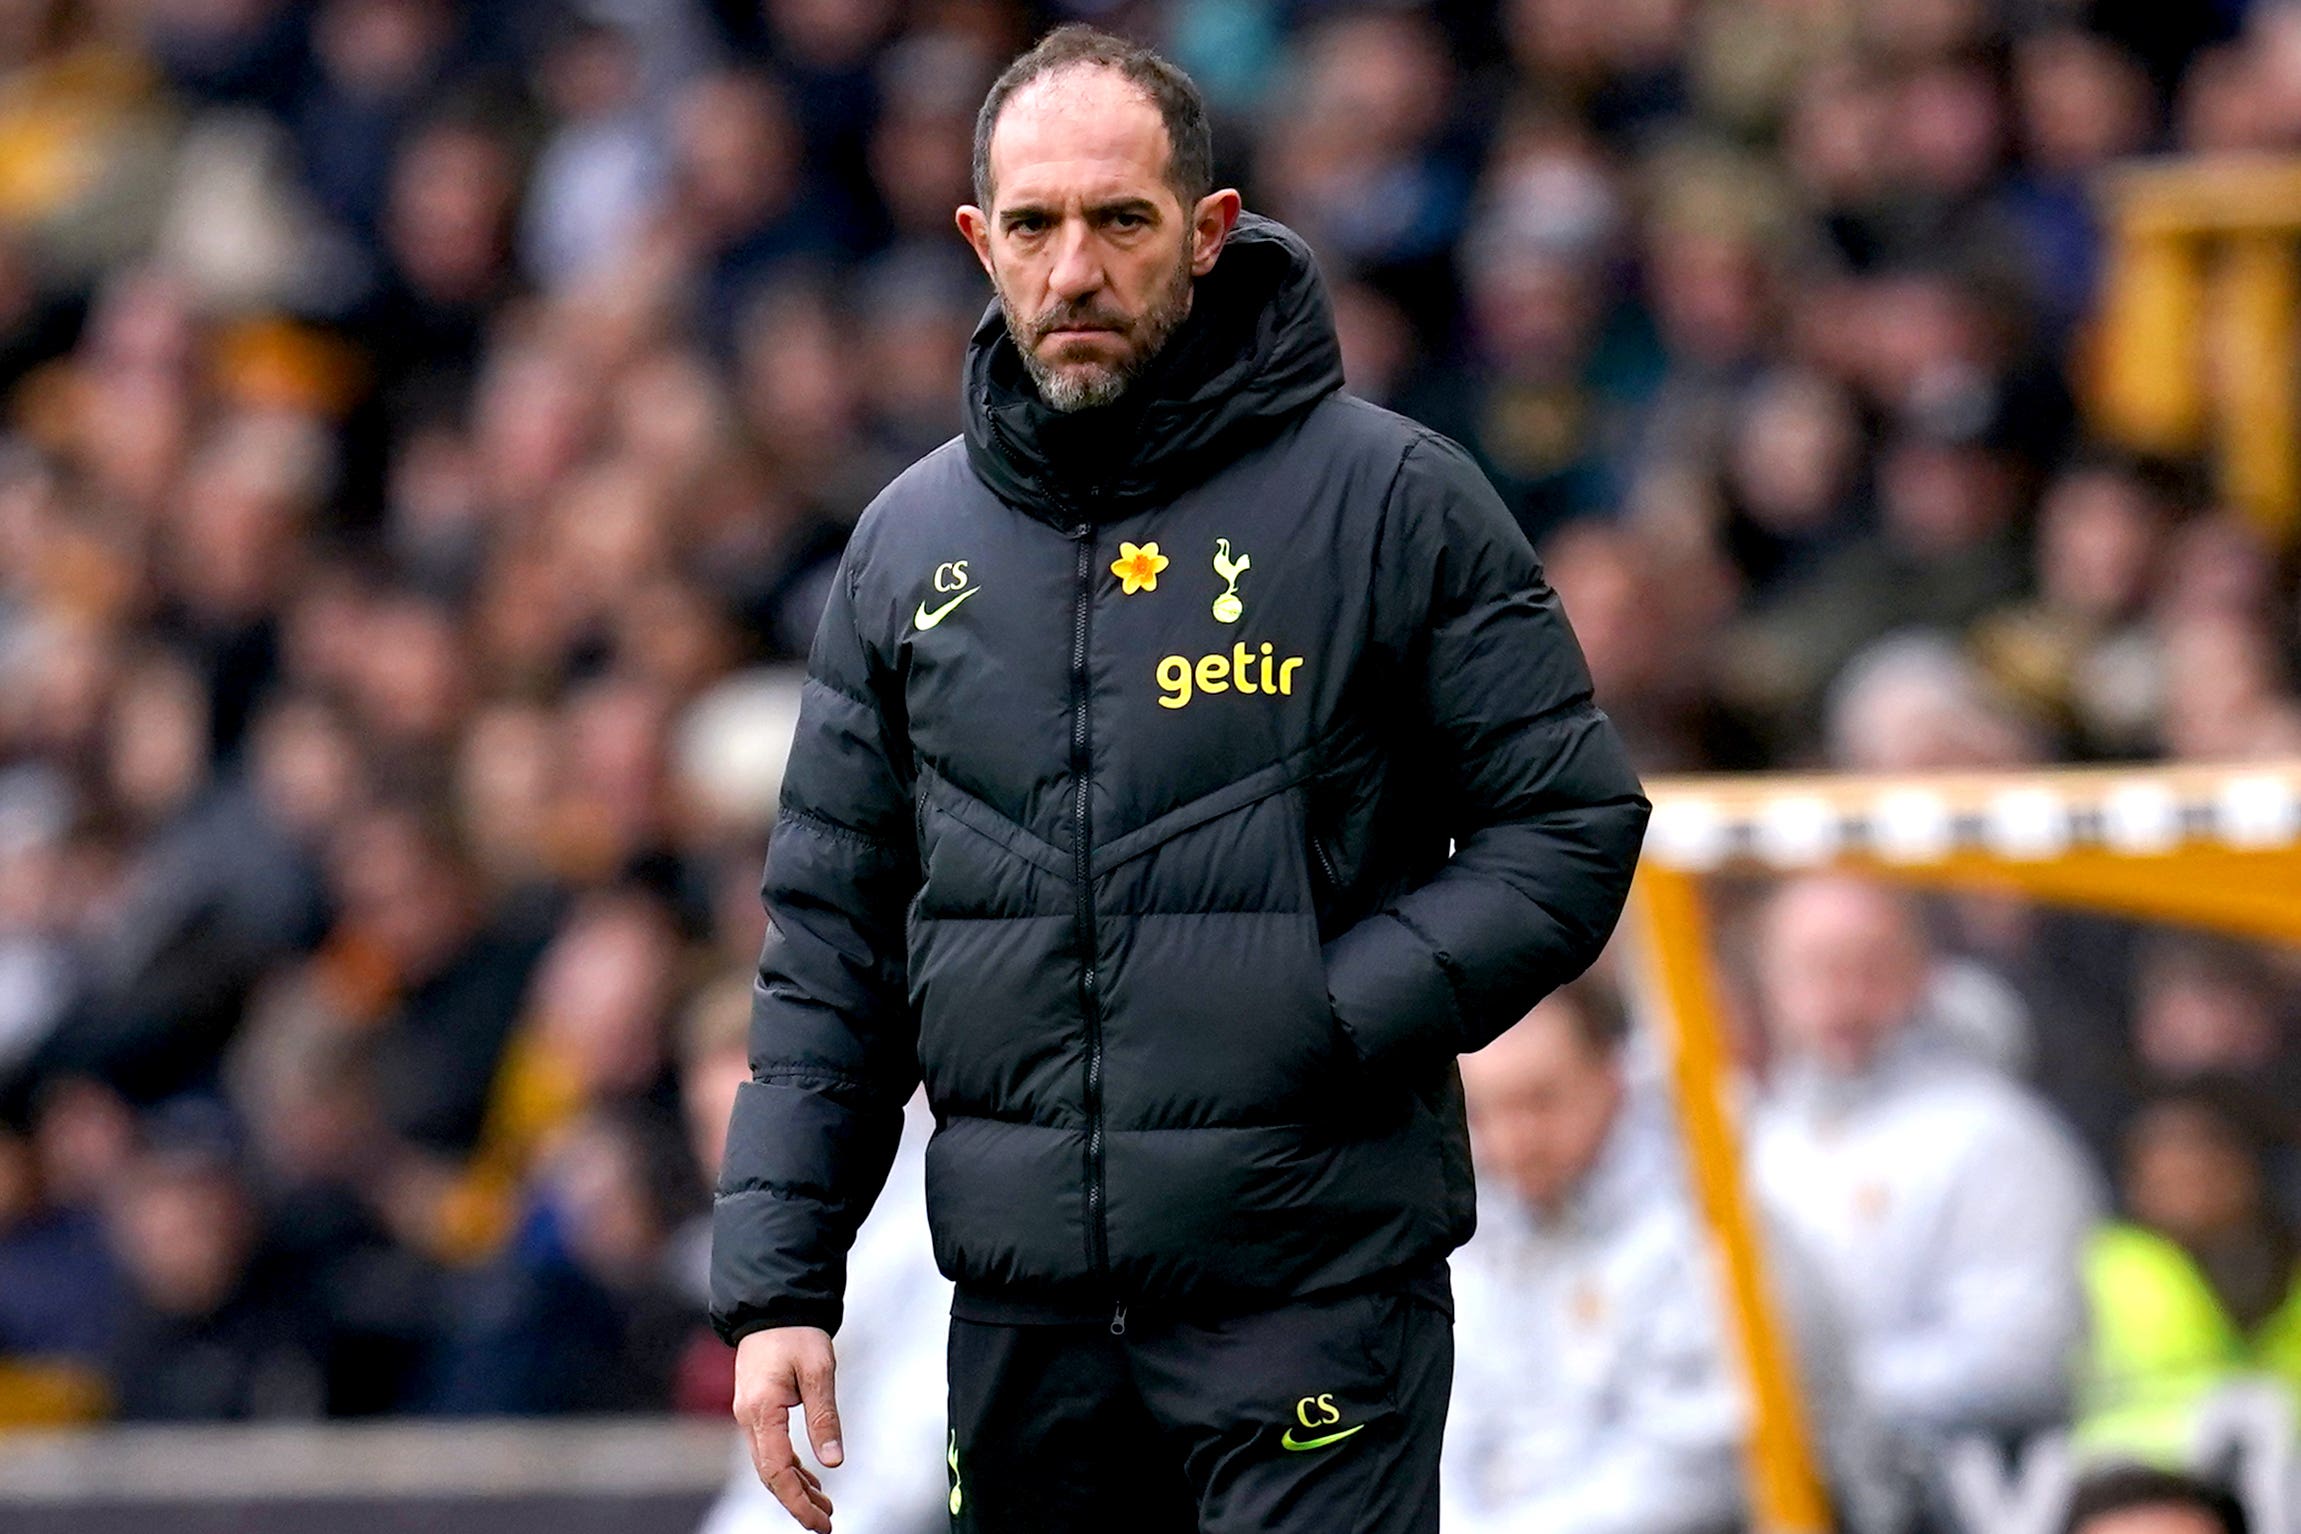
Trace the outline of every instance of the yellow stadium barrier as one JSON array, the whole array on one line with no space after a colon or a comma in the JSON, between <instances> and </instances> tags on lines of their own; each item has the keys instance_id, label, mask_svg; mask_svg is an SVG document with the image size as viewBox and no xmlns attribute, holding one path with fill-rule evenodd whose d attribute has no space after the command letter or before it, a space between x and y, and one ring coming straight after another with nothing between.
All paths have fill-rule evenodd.
<instances>
[{"instance_id":1,"label":"yellow stadium barrier","mask_svg":"<svg viewBox=\"0 0 2301 1534\"><path fill-rule=\"evenodd\" d=\"M2148 452L2182 456L2211 450L2217 464L2220 492L2280 542L2291 539L2301 493L2301 406L2297 404L2296 364L2301 358L2301 268L2296 267L2296 243L2301 240L2301 157L2229 154L2136 163L2105 178L2103 189L2110 239L2086 391L2091 415L2109 438Z\"/></svg>"},{"instance_id":2,"label":"yellow stadium barrier","mask_svg":"<svg viewBox=\"0 0 2301 1534\"><path fill-rule=\"evenodd\" d=\"M100 1373L77 1362L33 1357L0 1360L0 1433L16 1429L72 1426L97 1422L111 1409L110 1393Z\"/></svg>"},{"instance_id":3,"label":"yellow stadium barrier","mask_svg":"<svg viewBox=\"0 0 2301 1534\"><path fill-rule=\"evenodd\" d=\"M1782 874L1841 867L1924 887L2017 894L2056 904L2200 927L2249 938L2301 942L2301 761L2218 767L2118 767L1910 777L1818 776L1680 777L1648 783L1655 807L1634 894L1652 978L1667 1028L1680 1124L1697 1193L1716 1246L1755 1414L1747 1464L1754 1524L1764 1534L1824 1534L1830 1525L1827 1500L1742 1171L1724 1027L1714 998L1700 880L1710 873Z\"/></svg>"}]
</instances>

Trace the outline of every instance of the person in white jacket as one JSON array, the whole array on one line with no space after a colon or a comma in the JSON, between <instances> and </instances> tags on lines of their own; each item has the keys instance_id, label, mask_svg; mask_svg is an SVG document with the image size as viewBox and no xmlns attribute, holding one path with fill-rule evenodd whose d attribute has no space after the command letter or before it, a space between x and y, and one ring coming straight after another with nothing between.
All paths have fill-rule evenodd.
<instances>
[{"instance_id":1,"label":"person in white jacket","mask_svg":"<svg viewBox=\"0 0 2301 1534\"><path fill-rule=\"evenodd\" d=\"M1480 1187L1479 1232L1454 1258L1458 1359L1442 1473L1443 1523L1449 1534L1700 1534L1748 1525L1742 1450L1751 1421L1732 1341L1723 1327L1717 1266L1684 1182L1666 1103L1624 1071L1620 1010L1587 984L1554 995L1496 1042L1463 1063ZM1774 1264L1849 1528L1878 1529L1892 1516L1860 1413L1844 1392L1842 1347L1799 1260L1776 1243Z\"/></svg>"},{"instance_id":2,"label":"person in white jacket","mask_svg":"<svg viewBox=\"0 0 2301 1534\"><path fill-rule=\"evenodd\" d=\"M836 1506L839 1534L940 1534L949 1528L945 1348L952 1287L937 1269L928 1239L924 1195L925 1149L933 1124L922 1093L907 1106L901 1142L883 1194L861 1227L849 1258L849 1315L840 1332L839 1393L846 1410L849 1470L825 1470L802 1441L798 1459L821 1478ZM748 1444L737 1444L727 1487L697 1534L786 1534L798 1526L758 1479Z\"/></svg>"},{"instance_id":3,"label":"person in white jacket","mask_svg":"<svg viewBox=\"0 0 2301 1534\"><path fill-rule=\"evenodd\" d=\"M1887 888L1846 875L1814 875L1791 881L1772 897L1759 926L1756 979L1775 1068L1754 1120L1751 1163L1754 1185L1814 1258L1851 1331L1857 1385L1889 1430L1920 1446L1967 1433L2012 1437L2060 1421L2085 1328L2079 1250L2102 1205L2096 1176L2071 1135L2045 1104L1929 1021L1925 1001L1931 958L1914 906Z\"/></svg>"},{"instance_id":4,"label":"person in white jacket","mask_svg":"<svg viewBox=\"0 0 2301 1534\"><path fill-rule=\"evenodd\" d=\"M899 1146L881 1198L860 1229L849 1257L851 1312L841 1331L838 1386L841 1399L864 1403L848 1428L849 1467L826 1472L803 1441L797 1453L836 1501L840 1534L941 1534L948 1529L948 1449L944 1351L952 1287L936 1268L928 1238L924 1198L925 1147L934 1125L922 1093L907 1103ZM752 978L747 973L706 988L692 1005L681 1033L682 1091L697 1163L714 1173L723 1160L732 1104L740 1084L751 1079L749 1044ZM745 1435L738 1432L726 1488L702 1519L696 1534L786 1534L798 1525L759 1481ZM707 1219L681 1236L678 1269L700 1305L708 1300L709 1232Z\"/></svg>"}]
</instances>

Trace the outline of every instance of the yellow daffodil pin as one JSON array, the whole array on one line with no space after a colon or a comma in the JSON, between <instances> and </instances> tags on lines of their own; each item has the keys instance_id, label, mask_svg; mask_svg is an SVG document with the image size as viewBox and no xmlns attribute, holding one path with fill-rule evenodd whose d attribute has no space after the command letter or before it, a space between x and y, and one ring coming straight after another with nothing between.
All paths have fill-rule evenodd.
<instances>
[{"instance_id":1,"label":"yellow daffodil pin","mask_svg":"<svg viewBox=\"0 0 2301 1534\"><path fill-rule=\"evenodd\" d=\"M1130 542L1121 542L1119 558L1109 568L1121 579L1123 594L1155 590L1158 575L1171 561L1160 552L1156 541L1138 546Z\"/></svg>"}]
</instances>

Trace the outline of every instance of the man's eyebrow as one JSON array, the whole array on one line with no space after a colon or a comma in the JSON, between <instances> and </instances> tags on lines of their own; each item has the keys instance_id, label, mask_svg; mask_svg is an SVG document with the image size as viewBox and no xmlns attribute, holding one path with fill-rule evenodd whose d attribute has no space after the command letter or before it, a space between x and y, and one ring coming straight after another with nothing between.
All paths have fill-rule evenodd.
<instances>
[{"instance_id":1,"label":"man's eyebrow","mask_svg":"<svg viewBox=\"0 0 2301 1534\"><path fill-rule=\"evenodd\" d=\"M1086 211L1091 218L1105 219L1128 213L1136 213L1155 219L1158 214L1158 205L1153 199L1143 196L1126 196L1090 205ZM1049 205L1034 200L1023 200L1000 207L996 217L1004 225L1025 217L1052 218L1056 215Z\"/></svg>"}]
</instances>

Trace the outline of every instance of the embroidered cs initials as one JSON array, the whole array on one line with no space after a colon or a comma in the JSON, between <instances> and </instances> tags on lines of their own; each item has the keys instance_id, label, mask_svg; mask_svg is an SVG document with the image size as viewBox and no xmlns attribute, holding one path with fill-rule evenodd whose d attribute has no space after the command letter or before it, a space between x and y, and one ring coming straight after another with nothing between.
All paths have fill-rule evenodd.
<instances>
[{"instance_id":1,"label":"embroidered cs initials","mask_svg":"<svg viewBox=\"0 0 2301 1534\"><path fill-rule=\"evenodd\" d=\"M969 584L967 561L958 560L939 564L934 571L931 584L936 592L956 592L949 599L932 608L922 599L913 616L914 631L923 632L933 629L963 602L981 588Z\"/></svg>"}]
</instances>

